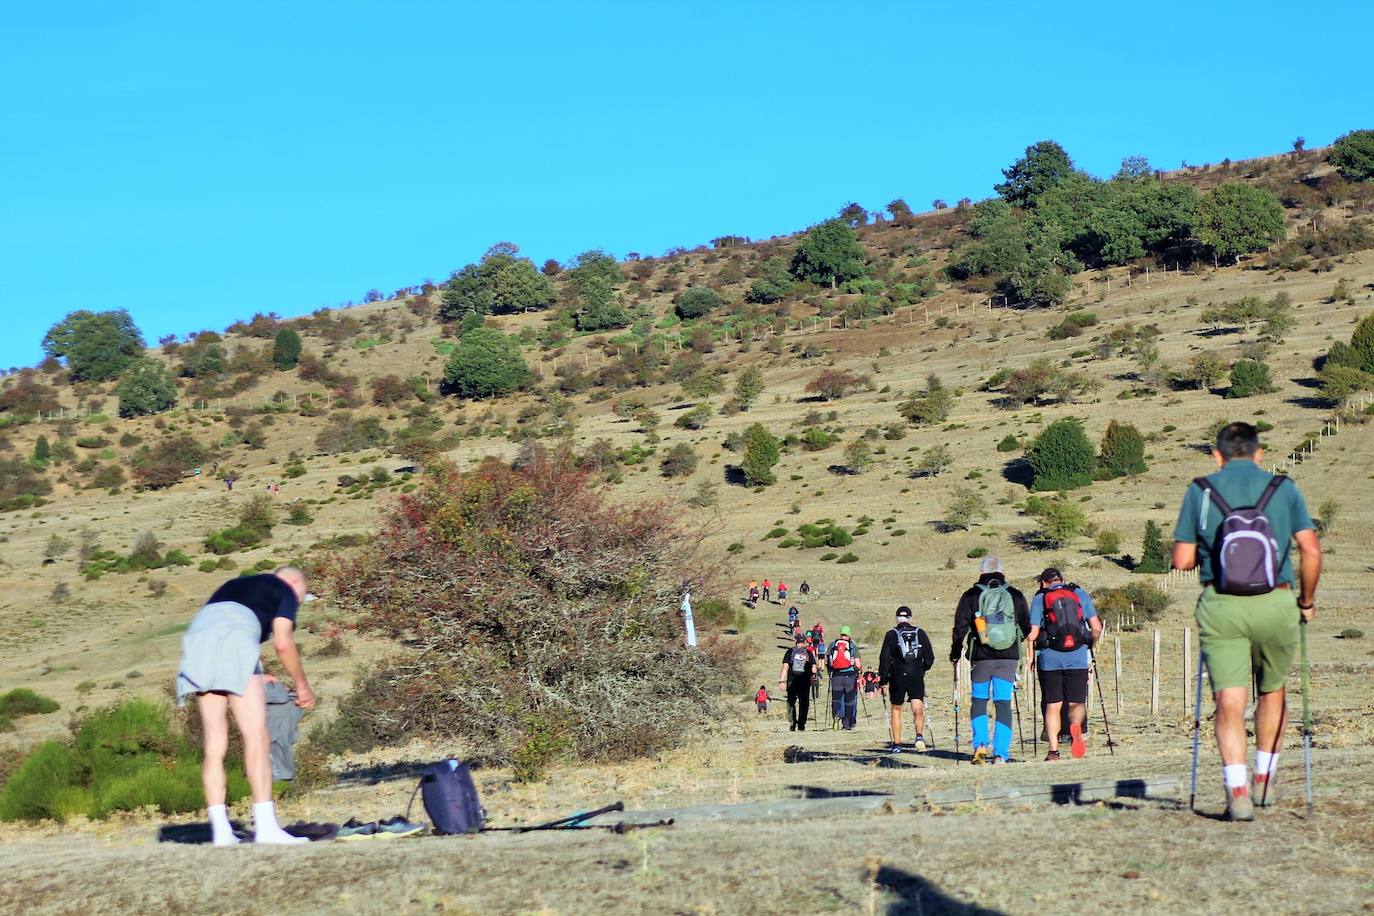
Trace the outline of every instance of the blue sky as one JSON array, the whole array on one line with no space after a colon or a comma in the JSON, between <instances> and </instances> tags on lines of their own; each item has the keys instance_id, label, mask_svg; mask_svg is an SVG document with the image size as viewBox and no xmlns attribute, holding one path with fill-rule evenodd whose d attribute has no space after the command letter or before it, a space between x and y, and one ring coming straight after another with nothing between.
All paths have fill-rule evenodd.
<instances>
[{"instance_id":1,"label":"blue sky","mask_svg":"<svg viewBox=\"0 0 1374 916\"><path fill-rule=\"evenodd\" d=\"M0 366L33 364L45 329L73 308L128 308L148 338L218 327L259 310L294 315L449 273L500 240L514 241L529 257L566 259L587 248L654 253L729 233L763 237L806 227L853 199L875 210L897 195L923 210L933 198L986 197L1002 169L1036 139L1055 138L1090 172L1109 175L1125 155L1144 154L1160 168L1279 152L1300 134L1316 147L1351 129L1374 127L1374 80L1349 39L1374 34L1374 3L1070 3L768 2L628 3L294 2L209 4L88 1L0 5L0 354Z\"/></svg>"}]
</instances>

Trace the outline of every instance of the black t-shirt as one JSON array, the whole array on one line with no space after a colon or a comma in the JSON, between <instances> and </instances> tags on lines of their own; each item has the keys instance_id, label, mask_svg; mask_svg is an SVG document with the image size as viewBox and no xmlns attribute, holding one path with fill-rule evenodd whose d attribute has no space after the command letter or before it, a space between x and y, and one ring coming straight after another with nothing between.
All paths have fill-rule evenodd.
<instances>
[{"instance_id":1,"label":"black t-shirt","mask_svg":"<svg viewBox=\"0 0 1374 916\"><path fill-rule=\"evenodd\" d=\"M816 662L814 654L803 646L797 646L784 651L783 664L787 667L788 682L798 677L806 677L808 684L815 670ZM800 674L795 671L793 664L794 653L804 654L806 658L804 671Z\"/></svg>"},{"instance_id":2,"label":"black t-shirt","mask_svg":"<svg viewBox=\"0 0 1374 916\"><path fill-rule=\"evenodd\" d=\"M261 625L260 642L267 642L272 636L272 620L279 617L291 620L294 625L298 608L298 602L294 590L275 575L262 574L233 579L219 587L206 603L227 602L236 602L252 610Z\"/></svg>"}]
</instances>

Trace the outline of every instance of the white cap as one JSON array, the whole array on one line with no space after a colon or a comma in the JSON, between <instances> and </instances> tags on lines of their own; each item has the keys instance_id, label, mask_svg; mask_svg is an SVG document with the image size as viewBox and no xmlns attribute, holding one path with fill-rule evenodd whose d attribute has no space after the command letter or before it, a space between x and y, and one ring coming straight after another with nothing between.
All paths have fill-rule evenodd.
<instances>
[{"instance_id":1,"label":"white cap","mask_svg":"<svg viewBox=\"0 0 1374 916\"><path fill-rule=\"evenodd\" d=\"M1002 562L996 557L990 556L983 559L980 564L980 574L1001 573L1004 571Z\"/></svg>"}]
</instances>

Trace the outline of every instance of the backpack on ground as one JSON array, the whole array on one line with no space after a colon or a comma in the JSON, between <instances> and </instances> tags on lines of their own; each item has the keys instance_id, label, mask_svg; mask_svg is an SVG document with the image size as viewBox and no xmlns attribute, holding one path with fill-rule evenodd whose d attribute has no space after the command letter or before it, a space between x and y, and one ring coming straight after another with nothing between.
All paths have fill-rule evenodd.
<instances>
[{"instance_id":1,"label":"backpack on ground","mask_svg":"<svg viewBox=\"0 0 1374 916\"><path fill-rule=\"evenodd\" d=\"M475 784L468 766L454 759L448 759L425 767L415 791L421 794L423 805L436 834L447 835L481 832L484 828L485 810L481 807ZM410 800L413 806L414 792Z\"/></svg>"},{"instance_id":2,"label":"backpack on ground","mask_svg":"<svg viewBox=\"0 0 1374 916\"><path fill-rule=\"evenodd\" d=\"M995 586L978 583L980 593L975 617L984 621L985 626L981 630L975 625L975 633L981 643L990 649L1003 650L1013 647L1018 642L1018 632L1013 603L1008 586L1004 581Z\"/></svg>"},{"instance_id":3,"label":"backpack on ground","mask_svg":"<svg viewBox=\"0 0 1374 916\"><path fill-rule=\"evenodd\" d=\"M921 641L920 636L921 632L919 628L914 627L904 630L897 626L894 630L897 637L897 643L902 660L909 664L915 664L919 661Z\"/></svg>"},{"instance_id":4,"label":"backpack on ground","mask_svg":"<svg viewBox=\"0 0 1374 916\"><path fill-rule=\"evenodd\" d=\"M1046 591L1042 596L1044 607L1043 623L1040 636L1037 640L1037 647L1067 652L1089 644L1091 640L1091 632L1086 620L1081 602L1075 591L1078 586L1071 584L1060 584Z\"/></svg>"},{"instance_id":5,"label":"backpack on ground","mask_svg":"<svg viewBox=\"0 0 1374 916\"><path fill-rule=\"evenodd\" d=\"M793 648L790 662L790 670L795 675L800 675L805 673L807 665L810 659L810 651L802 649Z\"/></svg>"},{"instance_id":6,"label":"backpack on ground","mask_svg":"<svg viewBox=\"0 0 1374 916\"><path fill-rule=\"evenodd\" d=\"M1224 594L1246 596L1265 594L1276 588L1281 556L1279 544L1273 536L1269 521L1264 512L1277 489L1287 478L1283 475L1274 475L1255 505L1249 508L1233 509L1215 489L1207 478L1197 478L1194 482L1203 490L1203 498L1215 503L1223 517L1212 547L1215 591Z\"/></svg>"},{"instance_id":7,"label":"backpack on ground","mask_svg":"<svg viewBox=\"0 0 1374 916\"><path fill-rule=\"evenodd\" d=\"M851 671L854 667L853 648L850 640L842 637L832 644L828 659L830 670L838 672Z\"/></svg>"}]
</instances>

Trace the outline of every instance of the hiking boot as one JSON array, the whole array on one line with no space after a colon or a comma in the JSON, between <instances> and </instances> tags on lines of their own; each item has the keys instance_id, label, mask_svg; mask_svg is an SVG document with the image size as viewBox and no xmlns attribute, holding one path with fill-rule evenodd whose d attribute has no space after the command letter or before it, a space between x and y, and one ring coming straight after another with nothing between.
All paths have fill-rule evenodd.
<instances>
[{"instance_id":1,"label":"hiking boot","mask_svg":"<svg viewBox=\"0 0 1374 916\"><path fill-rule=\"evenodd\" d=\"M971 765L982 765L988 762L989 755L989 749L983 745L974 749L971 760Z\"/></svg>"},{"instance_id":2,"label":"hiking boot","mask_svg":"<svg viewBox=\"0 0 1374 916\"><path fill-rule=\"evenodd\" d=\"M1046 762L1055 761L1059 761L1061 758L1058 750L1050 750L1044 759Z\"/></svg>"},{"instance_id":3,"label":"hiking boot","mask_svg":"<svg viewBox=\"0 0 1374 916\"><path fill-rule=\"evenodd\" d=\"M1256 773L1253 778L1253 787L1251 791L1252 802L1257 807L1271 807L1277 805L1278 795L1276 788L1277 782L1274 778L1274 774L1260 774Z\"/></svg>"},{"instance_id":4,"label":"hiking boot","mask_svg":"<svg viewBox=\"0 0 1374 916\"><path fill-rule=\"evenodd\" d=\"M797 731L797 725L794 723L789 726L789 731L793 732Z\"/></svg>"},{"instance_id":5,"label":"hiking boot","mask_svg":"<svg viewBox=\"0 0 1374 916\"><path fill-rule=\"evenodd\" d=\"M915 751L918 753L924 753L927 749L926 743L923 737L918 737L915 741L913 746Z\"/></svg>"},{"instance_id":6,"label":"hiking boot","mask_svg":"<svg viewBox=\"0 0 1374 916\"><path fill-rule=\"evenodd\" d=\"M1228 794L1226 815L1228 820L1235 821L1253 821L1255 816L1253 803L1246 787L1242 786L1229 790Z\"/></svg>"},{"instance_id":7,"label":"hiking boot","mask_svg":"<svg viewBox=\"0 0 1374 916\"><path fill-rule=\"evenodd\" d=\"M1071 747L1071 754L1076 759L1080 759L1086 755L1086 745L1083 736L1081 727L1079 723L1073 723L1070 725Z\"/></svg>"}]
</instances>

